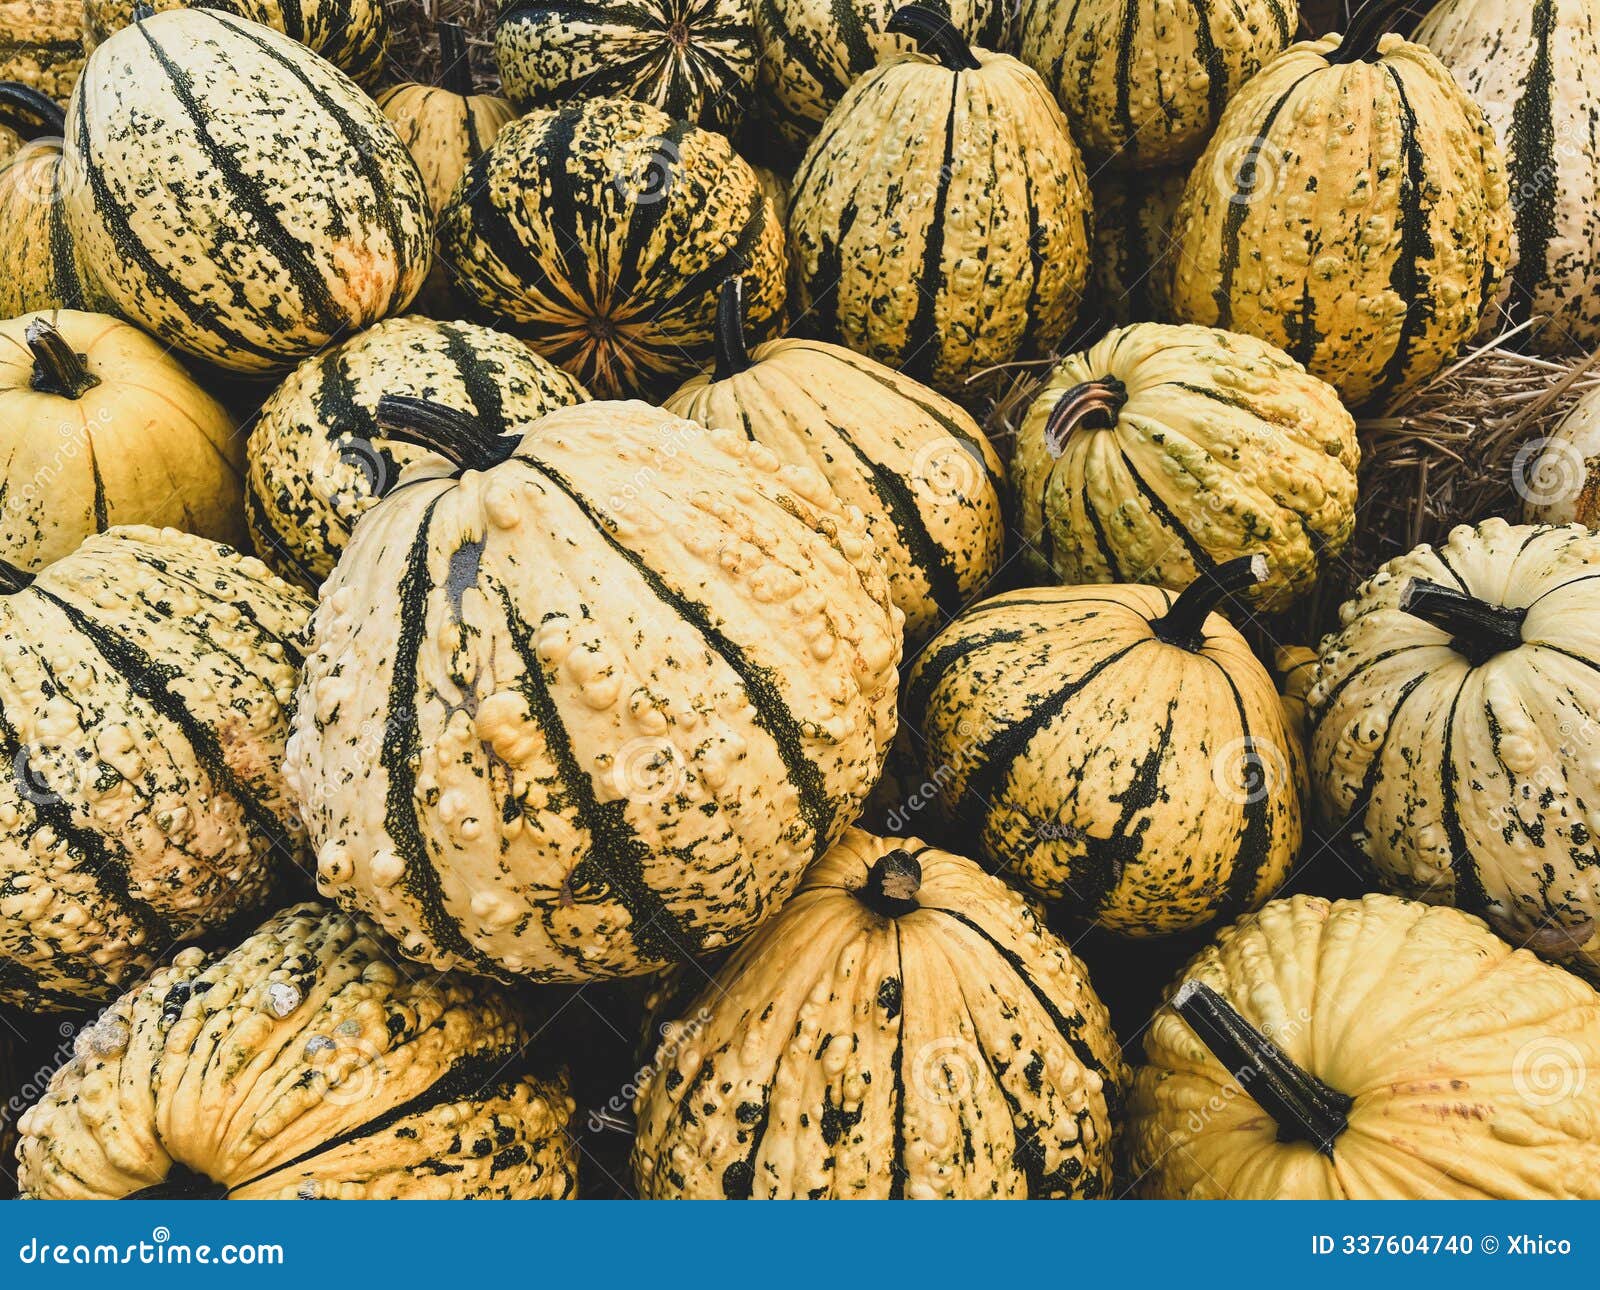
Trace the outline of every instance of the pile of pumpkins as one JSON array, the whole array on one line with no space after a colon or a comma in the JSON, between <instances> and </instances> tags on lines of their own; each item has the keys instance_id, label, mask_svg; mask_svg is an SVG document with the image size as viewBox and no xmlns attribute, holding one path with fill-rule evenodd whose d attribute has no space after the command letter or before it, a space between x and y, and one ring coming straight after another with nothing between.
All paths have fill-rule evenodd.
<instances>
[{"instance_id":1,"label":"pile of pumpkins","mask_svg":"<svg viewBox=\"0 0 1600 1290\"><path fill-rule=\"evenodd\" d=\"M1569 514L1482 519L1369 573L1321 645L1255 653L1346 547L1358 509L1355 416L1431 379L1503 312L1541 348L1600 344L1600 165L1581 66L1600 29L1597 0L1442 0L1411 42L1392 30L1406 5L1370 0L1343 33L1298 43L1295 0L1143 8L1109 1L887 0L505 1L493 39L504 97L475 91L461 29L441 26L439 84L383 84L386 10L379 0L15 0L0 78L0 757L0 1004L31 1016L90 1016L13 1134L18 1188L32 1197L571 1197L579 1188L578 1106L548 1029L563 988L639 980L643 1068L630 1109L632 1190L645 1197L1600 1197L1600 537ZM1120 1036L1071 943L1085 927L1135 948L1190 935L1200 947L1147 1023ZM1339 901L1284 890L1341 829L1382 891ZM1042 372L1011 442L991 443L977 417L1024 362Z\"/></svg>"}]
</instances>

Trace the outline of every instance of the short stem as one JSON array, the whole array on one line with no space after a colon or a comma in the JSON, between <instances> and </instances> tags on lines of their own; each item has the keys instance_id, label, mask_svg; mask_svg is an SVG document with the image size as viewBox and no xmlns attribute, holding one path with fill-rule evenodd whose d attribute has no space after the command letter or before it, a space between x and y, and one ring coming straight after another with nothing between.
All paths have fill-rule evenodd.
<instances>
[{"instance_id":1,"label":"short stem","mask_svg":"<svg viewBox=\"0 0 1600 1290\"><path fill-rule=\"evenodd\" d=\"M887 918L903 916L920 907L916 898L922 879L921 865L910 853L898 847L887 852L872 865L864 885L855 892L856 897L873 912Z\"/></svg>"},{"instance_id":2,"label":"short stem","mask_svg":"<svg viewBox=\"0 0 1600 1290\"><path fill-rule=\"evenodd\" d=\"M4 560L0 560L0 594L8 595L23 591L33 584L34 575Z\"/></svg>"},{"instance_id":3,"label":"short stem","mask_svg":"<svg viewBox=\"0 0 1600 1290\"><path fill-rule=\"evenodd\" d=\"M1342 36L1340 45L1326 56L1330 64L1347 64L1372 58L1376 53L1383 36L1391 31L1397 21L1404 16L1422 16L1423 8L1414 6L1411 0L1369 0L1354 17L1347 32Z\"/></svg>"},{"instance_id":4,"label":"short stem","mask_svg":"<svg viewBox=\"0 0 1600 1290\"><path fill-rule=\"evenodd\" d=\"M752 364L745 335L743 291L743 279L741 275L733 275L723 281L720 289L716 314L713 380L722 381L748 370Z\"/></svg>"},{"instance_id":5,"label":"short stem","mask_svg":"<svg viewBox=\"0 0 1600 1290\"><path fill-rule=\"evenodd\" d=\"M461 469L488 469L513 455L520 441L515 436L490 435L474 417L425 399L407 396L383 395L377 405L375 417L387 438L423 448L443 456Z\"/></svg>"},{"instance_id":6,"label":"short stem","mask_svg":"<svg viewBox=\"0 0 1600 1290\"><path fill-rule=\"evenodd\" d=\"M1127 403L1126 386L1118 378L1108 377L1101 380L1081 383L1064 391L1051 411L1044 430L1044 443L1053 459L1060 456L1073 432L1080 428L1107 429L1115 427L1120 409Z\"/></svg>"},{"instance_id":7,"label":"short stem","mask_svg":"<svg viewBox=\"0 0 1600 1290\"><path fill-rule=\"evenodd\" d=\"M887 32L912 37L921 53L938 59L950 71L977 70L981 66L967 42L953 24L948 15L928 6L911 2L894 11L887 25Z\"/></svg>"},{"instance_id":8,"label":"short stem","mask_svg":"<svg viewBox=\"0 0 1600 1290\"><path fill-rule=\"evenodd\" d=\"M1331 1159L1334 1141L1347 1127L1353 1099L1321 1082L1291 1060L1279 1047L1243 1018L1227 1000L1204 983L1189 981L1182 984L1171 1000L1171 1007L1187 1023L1214 1057L1228 1070L1246 1094L1271 1116L1278 1126L1280 1141L1305 1141Z\"/></svg>"},{"instance_id":9,"label":"short stem","mask_svg":"<svg viewBox=\"0 0 1600 1290\"><path fill-rule=\"evenodd\" d=\"M65 114L58 104L32 87L17 82L0 81L0 123L30 141L37 138L62 137L65 132Z\"/></svg>"},{"instance_id":10,"label":"short stem","mask_svg":"<svg viewBox=\"0 0 1600 1290\"><path fill-rule=\"evenodd\" d=\"M1257 554L1227 561L1201 573L1175 600L1166 614L1150 622L1153 632L1161 640L1193 650L1199 648L1205 637L1205 621L1224 599L1258 584L1267 578L1268 568L1266 556Z\"/></svg>"},{"instance_id":11,"label":"short stem","mask_svg":"<svg viewBox=\"0 0 1600 1290\"><path fill-rule=\"evenodd\" d=\"M1479 665L1498 654L1518 647L1523 643L1522 628L1528 610L1492 604L1458 590L1423 579L1414 579L1405 584L1397 608L1450 634L1452 647L1474 665Z\"/></svg>"},{"instance_id":12,"label":"short stem","mask_svg":"<svg viewBox=\"0 0 1600 1290\"><path fill-rule=\"evenodd\" d=\"M473 80L464 27L459 24L450 22L439 22L438 27L440 82L443 89L462 97L470 97L474 92Z\"/></svg>"},{"instance_id":13,"label":"short stem","mask_svg":"<svg viewBox=\"0 0 1600 1290\"><path fill-rule=\"evenodd\" d=\"M141 1200L187 1200L226 1199L228 1187L175 1162L162 1182L130 1194L126 1199Z\"/></svg>"},{"instance_id":14,"label":"short stem","mask_svg":"<svg viewBox=\"0 0 1600 1290\"><path fill-rule=\"evenodd\" d=\"M76 400L100 384L102 380L87 368L84 355L76 353L57 329L42 316L29 321L24 333L25 342L34 359L31 387L36 391Z\"/></svg>"}]
</instances>

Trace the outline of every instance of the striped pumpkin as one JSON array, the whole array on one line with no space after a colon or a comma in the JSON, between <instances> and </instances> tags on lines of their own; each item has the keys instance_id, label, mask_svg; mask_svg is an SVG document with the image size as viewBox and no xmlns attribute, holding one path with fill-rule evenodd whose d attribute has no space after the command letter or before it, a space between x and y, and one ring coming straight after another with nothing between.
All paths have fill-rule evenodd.
<instances>
[{"instance_id":1,"label":"striped pumpkin","mask_svg":"<svg viewBox=\"0 0 1600 1290\"><path fill-rule=\"evenodd\" d=\"M1600 773L1592 731L1600 716L1600 579L1600 536L1580 527L1514 526L1493 518L1474 528L1459 526L1441 548L1422 546L1384 565L1341 610L1342 630L1321 642L1319 667L1308 700L1313 723L1312 768L1318 798L1329 820L1348 822L1386 887L1420 899L1452 903L1486 918L1503 935L1600 981L1600 842L1597 837Z\"/></svg>"},{"instance_id":2,"label":"striped pumpkin","mask_svg":"<svg viewBox=\"0 0 1600 1290\"><path fill-rule=\"evenodd\" d=\"M240 545L245 533L241 504L242 449L229 416L158 343L127 324L99 314L53 311L0 322L0 537L0 560L34 571L71 555L85 537L114 525L171 526L224 542Z\"/></svg>"},{"instance_id":3,"label":"striped pumpkin","mask_svg":"<svg viewBox=\"0 0 1600 1290\"><path fill-rule=\"evenodd\" d=\"M902 621L863 525L841 512L825 480L732 433L708 430L641 403L594 402L551 412L521 440L499 439L435 405L396 402L385 415L454 428L460 466L425 467L363 519L321 596L285 767L317 851L319 889L372 915L411 958L499 977L574 981L639 974L737 941L777 907L854 816L879 773L894 726Z\"/></svg>"},{"instance_id":4,"label":"striped pumpkin","mask_svg":"<svg viewBox=\"0 0 1600 1290\"><path fill-rule=\"evenodd\" d=\"M1041 576L1057 575L1064 583L1143 582L1180 589L1234 556L1262 553L1268 559L1268 578L1248 592L1253 605L1279 611L1311 588L1324 561L1341 552L1354 526L1359 451L1355 424L1333 390L1279 350L1250 337L1204 328L1135 324L1062 361L1026 411L1010 466L1025 562Z\"/></svg>"},{"instance_id":5,"label":"striped pumpkin","mask_svg":"<svg viewBox=\"0 0 1600 1290\"><path fill-rule=\"evenodd\" d=\"M1443 0L1430 11L1413 38L1433 51L1481 106L1505 152L1516 230L1513 264L1501 303L1511 322L1520 324L1539 314L1551 320L1533 333L1537 348L1549 352L1592 349L1600 339L1600 215L1595 198L1600 189L1600 138L1591 127L1600 111L1600 5L1593 0L1528 0L1509 6L1494 0ZM1497 313L1490 318L1497 331L1502 321Z\"/></svg>"},{"instance_id":6,"label":"striped pumpkin","mask_svg":"<svg viewBox=\"0 0 1600 1290\"><path fill-rule=\"evenodd\" d=\"M68 229L60 187L65 117L59 108L36 91L13 83L0 84L0 120L12 127L18 146L0 166L0 261L7 269L0 277L0 317L11 318L37 310L60 308L88 308L90 294Z\"/></svg>"},{"instance_id":7,"label":"striped pumpkin","mask_svg":"<svg viewBox=\"0 0 1600 1290\"><path fill-rule=\"evenodd\" d=\"M1591 390L1579 398L1547 438L1528 441L1513 459L1513 486L1522 499L1522 519L1531 523L1563 524L1580 523L1591 529L1600 529L1600 391Z\"/></svg>"},{"instance_id":8,"label":"striped pumpkin","mask_svg":"<svg viewBox=\"0 0 1600 1290\"><path fill-rule=\"evenodd\" d=\"M1221 597L1264 573L1260 556L1225 563L1181 595L1136 585L1031 589L998 596L968 611L925 648L908 677L903 720L920 737L924 768L946 811L972 829L981 854L1051 905L1130 937L1150 937L1191 930L1259 906L1282 882L1296 857L1301 837L1301 810L1292 740L1273 681L1236 630L1212 610Z\"/></svg>"},{"instance_id":9,"label":"striped pumpkin","mask_svg":"<svg viewBox=\"0 0 1600 1290\"><path fill-rule=\"evenodd\" d=\"M430 212L422 177L380 110L338 71L283 35L259 25L211 10L181 9L155 15L114 35L92 53L69 111L67 151L62 173L68 227L81 257L115 311L186 352L227 369L254 372L285 369L344 333L402 309L418 291L429 267Z\"/></svg>"},{"instance_id":10,"label":"striped pumpkin","mask_svg":"<svg viewBox=\"0 0 1600 1290\"><path fill-rule=\"evenodd\" d=\"M667 410L712 428L740 433L771 450L785 463L817 469L845 504L860 508L888 570L893 601L905 615L908 640L920 642L956 613L994 574L1002 552L1003 526L999 488L1000 462L979 427L962 408L886 367L832 344L795 339L777 340L746 350L738 277L724 284L717 362L713 372L692 379L664 403Z\"/></svg>"},{"instance_id":11,"label":"striped pumpkin","mask_svg":"<svg viewBox=\"0 0 1600 1290\"><path fill-rule=\"evenodd\" d=\"M83 0L0 0L0 81L20 82L36 89L59 104L65 105L85 61Z\"/></svg>"},{"instance_id":12,"label":"striped pumpkin","mask_svg":"<svg viewBox=\"0 0 1600 1290\"><path fill-rule=\"evenodd\" d=\"M1187 0L1180 4L1133 3L1128 0L1020 0L1019 56L1045 78L1071 122L1075 136L1093 159L1126 171L1186 162L1199 155L1229 100L1247 81L1291 43L1300 17L1295 0Z\"/></svg>"},{"instance_id":13,"label":"striped pumpkin","mask_svg":"<svg viewBox=\"0 0 1600 1290\"><path fill-rule=\"evenodd\" d=\"M912 36L889 29L895 0L755 0L755 23L760 56L758 99L780 142L796 155L805 150L827 117L859 78L892 54L913 52L918 46ZM987 49L1005 49L1009 44L1011 6L1008 0L950 0L940 6L966 41Z\"/></svg>"},{"instance_id":14,"label":"striped pumpkin","mask_svg":"<svg viewBox=\"0 0 1600 1290\"><path fill-rule=\"evenodd\" d=\"M1116 1121L1128 1076L1106 1012L1079 961L1015 892L968 860L911 840L881 839L853 829L809 871L797 895L726 963L684 1022L670 1027L640 1089L633 1161L639 1192L645 1198L1097 1198L1111 1192Z\"/></svg>"},{"instance_id":15,"label":"striped pumpkin","mask_svg":"<svg viewBox=\"0 0 1600 1290\"><path fill-rule=\"evenodd\" d=\"M1347 403L1379 405L1433 375L1473 334L1509 263L1513 228L1504 160L1484 115L1432 53L1384 31L1390 2L1369 4L1347 34L1295 45L1250 81L1230 102L1207 150L1195 166L1174 222L1172 305L1176 319L1252 334L1281 348L1339 390Z\"/></svg>"},{"instance_id":16,"label":"striped pumpkin","mask_svg":"<svg viewBox=\"0 0 1600 1290\"><path fill-rule=\"evenodd\" d=\"M271 568L289 581L315 590L333 569L356 520L395 485L407 464L430 455L428 449L389 437L377 419L377 406L384 394L423 397L473 415L493 434L522 434L544 413L588 397L575 380L510 337L481 326L404 316L383 321L341 345L305 361L267 400L254 421L249 439L245 502L254 549Z\"/></svg>"},{"instance_id":17,"label":"striped pumpkin","mask_svg":"<svg viewBox=\"0 0 1600 1290\"><path fill-rule=\"evenodd\" d=\"M1138 322L1170 322L1171 310L1168 292L1171 275L1172 222L1186 186L1188 167L1178 167L1129 172L1102 170L1092 182L1094 226L1091 266L1091 291L1102 315L1115 326Z\"/></svg>"},{"instance_id":18,"label":"striped pumpkin","mask_svg":"<svg viewBox=\"0 0 1600 1290\"><path fill-rule=\"evenodd\" d=\"M59 1199L530 1199L570 1197L576 1186L576 1153L566 1131L574 1106L563 1083L528 1074L533 1029L509 998L482 983L420 973L394 963L388 943L364 920L305 903L281 911L231 950L212 957L190 948L111 1006L82 1035L75 1056L54 1075L42 1100L22 1117L19 1178L24 1196Z\"/></svg>"},{"instance_id":19,"label":"striped pumpkin","mask_svg":"<svg viewBox=\"0 0 1600 1290\"><path fill-rule=\"evenodd\" d=\"M0 906L0 1002L37 1010L81 1010L105 1001L144 975L177 942L218 927L266 900L298 854L279 770L309 600L247 556L177 531L132 527L97 535L34 577L7 566L0 601L0 751L12 773L0 778L0 869L7 898Z\"/></svg>"},{"instance_id":20,"label":"striped pumpkin","mask_svg":"<svg viewBox=\"0 0 1600 1290\"><path fill-rule=\"evenodd\" d=\"M615 97L650 104L674 119L731 135L739 126L751 99L757 73L757 52L751 0L517 0L505 0L495 35L495 54L506 93L525 111L593 97Z\"/></svg>"},{"instance_id":21,"label":"striped pumpkin","mask_svg":"<svg viewBox=\"0 0 1600 1290\"><path fill-rule=\"evenodd\" d=\"M673 121L655 108L624 99L596 99L533 113L512 124L477 162L440 219L439 248L465 294L598 395L663 394L710 359L714 343L717 288L732 271L744 272L752 330L765 337L783 307L785 265L782 232L753 171L719 134Z\"/></svg>"},{"instance_id":22,"label":"striped pumpkin","mask_svg":"<svg viewBox=\"0 0 1600 1290\"><path fill-rule=\"evenodd\" d=\"M1034 72L1008 55L970 50L938 12L907 4L890 20L893 30L914 33L928 53L893 58L860 78L830 115L795 177L788 226L797 314L811 329L950 394L968 393L967 378L993 365L1047 353L1062 340L1075 317L1087 279L1090 207L1085 171L1064 119Z\"/></svg>"}]
</instances>

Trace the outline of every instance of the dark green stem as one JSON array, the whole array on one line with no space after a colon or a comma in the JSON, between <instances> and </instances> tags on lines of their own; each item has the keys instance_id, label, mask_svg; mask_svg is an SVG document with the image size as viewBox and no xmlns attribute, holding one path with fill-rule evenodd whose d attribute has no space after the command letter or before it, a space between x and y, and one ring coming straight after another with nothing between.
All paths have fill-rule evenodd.
<instances>
[{"instance_id":1,"label":"dark green stem","mask_svg":"<svg viewBox=\"0 0 1600 1290\"><path fill-rule=\"evenodd\" d=\"M406 396L383 395L378 402L375 417L386 438L424 448L443 456L460 469L486 470L512 456L521 442L518 437L497 435L488 432L475 417L425 399Z\"/></svg>"},{"instance_id":2,"label":"dark green stem","mask_svg":"<svg viewBox=\"0 0 1600 1290\"><path fill-rule=\"evenodd\" d=\"M1127 401L1126 387L1118 378L1108 377L1101 380L1081 383L1064 391L1051 411L1044 430L1044 445L1053 458L1060 456L1073 432L1080 428L1109 429L1116 427L1118 413Z\"/></svg>"},{"instance_id":3,"label":"dark green stem","mask_svg":"<svg viewBox=\"0 0 1600 1290\"><path fill-rule=\"evenodd\" d=\"M722 381L748 370L753 365L747 347L744 322L743 281L742 275L733 275L723 281L720 289L716 314L713 380Z\"/></svg>"},{"instance_id":4,"label":"dark green stem","mask_svg":"<svg viewBox=\"0 0 1600 1290\"><path fill-rule=\"evenodd\" d=\"M471 96L474 92L472 71L466 41L466 31L459 23L441 22L437 25L439 49L440 84L444 89L463 98Z\"/></svg>"},{"instance_id":5,"label":"dark green stem","mask_svg":"<svg viewBox=\"0 0 1600 1290\"><path fill-rule=\"evenodd\" d=\"M17 82L0 81L0 124L12 130L28 141L48 137L62 137L65 132L65 114L58 104L32 87Z\"/></svg>"},{"instance_id":6,"label":"dark green stem","mask_svg":"<svg viewBox=\"0 0 1600 1290\"><path fill-rule=\"evenodd\" d=\"M23 336L34 360L31 388L39 392L76 400L101 383L101 379L87 368L85 356L75 352L56 328L43 317L37 317L28 323Z\"/></svg>"},{"instance_id":7,"label":"dark green stem","mask_svg":"<svg viewBox=\"0 0 1600 1290\"><path fill-rule=\"evenodd\" d=\"M886 27L887 32L908 36L915 41L920 52L934 58L951 71L977 70L980 65L967 42L951 21L948 15L928 6L911 2L894 11Z\"/></svg>"},{"instance_id":8,"label":"dark green stem","mask_svg":"<svg viewBox=\"0 0 1600 1290\"><path fill-rule=\"evenodd\" d=\"M1450 634L1452 647L1476 667L1498 654L1518 647L1523 643L1522 628L1528 610L1492 604L1458 590L1423 579L1413 579L1403 588L1398 605L1401 611L1421 619Z\"/></svg>"},{"instance_id":9,"label":"dark green stem","mask_svg":"<svg viewBox=\"0 0 1600 1290\"><path fill-rule=\"evenodd\" d=\"M864 885L855 891L856 897L873 912L887 919L902 916L920 908L916 898L922 879L921 865L909 852L897 847L887 852L872 865Z\"/></svg>"},{"instance_id":10,"label":"dark green stem","mask_svg":"<svg viewBox=\"0 0 1600 1290\"><path fill-rule=\"evenodd\" d=\"M1205 621L1224 599L1258 584L1267 578L1268 567L1265 555L1257 554L1227 561L1201 573L1175 600L1165 615L1152 621L1151 626L1155 635L1165 642L1193 650L1198 649L1205 640Z\"/></svg>"},{"instance_id":11,"label":"dark green stem","mask_svg":"<svg viewBox=\"0 0 1600 1290\"><path fill-rule=\"evenodd\" d=\"M1411 0L1369 0L1353 18L1348 31L1342 36L1340 45L1325 57L1330 64L1347 64L1374 58L1382 37L1390 32L1400 18L1407 16L1421 16L1426 6L1417 7Z\"/></svg>"}]
</instances>

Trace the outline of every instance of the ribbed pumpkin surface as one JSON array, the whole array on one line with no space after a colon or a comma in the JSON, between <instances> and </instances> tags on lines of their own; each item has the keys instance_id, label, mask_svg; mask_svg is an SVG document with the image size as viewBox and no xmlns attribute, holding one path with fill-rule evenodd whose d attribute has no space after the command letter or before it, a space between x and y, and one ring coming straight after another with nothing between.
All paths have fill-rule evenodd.
<instances>
[{"instance_id":1,"label":"ribbed pumpkin surface","mask_svg":"<svg viewBox=\"0 0 1600 1290\"><path fill-rule=\"evenodd\" d=\"M117 311L184 351L236 371L284 369L342 333L398 311L414 297L428 270L430 215L425 187L413 161L378 108L338 71L275 31L225 14L185 9L156 15L118 33L93 52L70 109L63 179L69 226L82 258Z\"/></svg>"},{"instance_id":2,"label":"ribbed pumpkin surface","mask_svg":"<svg viewBox=\"0 0 1600 1290\"><path fill-rule=\"evenodd\" d=\"M1170 321L1169 289L1172 270L1172 221L1187 185L1188 166L1129 172L1102 170L1093 177L1092 190L1094 229L1091 262L1091 285L1095 301L1107 320L1120 327L1135 322Z\"/></svg>"},{"instance_id":3,"label":"ribbed pumpkin surface","mask_svg":"<svg viewBox=\"0 0 1600 1290\"><path fill-rule=\"evenodd\" d=\"M765 918L853 817L878 774L893 727L902 623L873 547L817 474L783 467L768 449L637 404L596 402L551 412L500 465L413 481L364 517L322 594L286 766L316 850L321 890L374 916L409 956L494 975L561 981L632 975L733 942Z\"/></svg>"},{"instance_id":4,"label":"ribbed pumpkin surface","mask_svg":"<svg viewBox=\"0 0 1600 1290\"><path fill-rule=\"evenodd\" d=\"M84 15L82 0L0 0L0 81L15 81L34 87L59 103L65 104L81 70L85 54L83 33Z\"/></svg>"},{"instance_id":5,"label":"ribbed pumpkin surface","mask_svg":"<svg viewBox=\"0 0 1600 1290\"><path fill-rule=\"evenodd\" d=\"M20 144L14 155L0 167L0 254L7 269L0 277L0 317L13 318L36 310L88 308L88 292L79 266L58 188L63 149L60 139L40 138Z\"/></svg>"},{"instance_id":6,"label":"ribbed pumpkin surface","mask_svg":"<svg viewBox=\"0 0 1600 1290\"><path fill-rule=\"evenodd\" d=\"M529 1029L509 999L482 983L418 973L393 962L390 947L366 921L306 903L280 912L235 948L213 958L190 948L100 1015L22 1123L20 1186L29 1197L99 1199L193 1195L237 1199L528 1199L565 1197L575 1192L576 1160L565 1131L573 1106L563 1085L526 1075Z\"/></svg>"},{"instance_id":7,"label":"ribbed pumpkin surface","mask_svg":"<svg viewBox=\"0 0 1600 1290\"><path fill-rule=\"evenodd\" d=\"M517 115L508 101L498 95L478 94L462 95L447 89L408 82L383 91L376 99L421 171L433 211L439 213L472 163Z\"/></svg>"},{"instance_id":8,"label":"ribbed pumpkin surface","mask_svg":"<svg viewBox=\"0 0 1600 1290\"><path fill-rule=\"evenodd\" d=\"M641 1196L652 1198L857 1198L1100 1197L1111 1191L1114 1124L1128 1076L1105 1011L1078 960L1017 894L972 862L912 840L880 839L853 829L808 874L798 893L723 967L704 994L666 1034L639 1094L634 1166ZM891 890L892 913L878 900Z\"/></svg>"},{"instance_id":9,"label":"ribbed pumpkin surface","mask_svg":"<svg viewBox=\"0 0 1600 1290\"><path fill-rule=\"evenodd\" d=\"M178 941L217 926L263 902L297 852L279 771L309 600L253 560L202 539L168 530L121 528L88 539L74 554L46 568L29 587L0 596L0 750L13 772L0 781L0 1001L35 1009L76 1010L105 1001L140 977Z\"/></svg>"}]
</instances>

